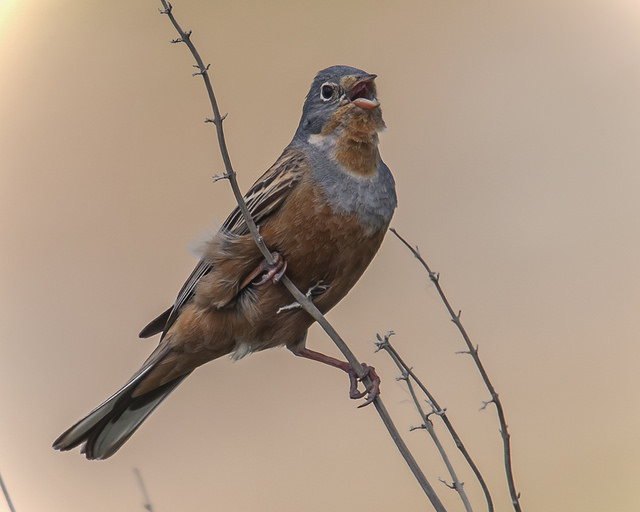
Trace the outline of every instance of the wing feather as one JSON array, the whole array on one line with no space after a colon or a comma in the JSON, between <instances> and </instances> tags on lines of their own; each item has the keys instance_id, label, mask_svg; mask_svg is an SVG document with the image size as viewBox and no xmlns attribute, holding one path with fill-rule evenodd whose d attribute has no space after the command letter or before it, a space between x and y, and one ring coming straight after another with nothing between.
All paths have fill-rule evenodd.
<instances>
[{"instance_id":1,"label":"wing feather","mask_svg":"<svg viewBox=\"0 0 640 512\"><path fill-rule=\"evenodd\" d=\"M249 190L244 197L246 203L254 221L258 224L278 209L289 195L291 191L301 180L302 172L308 164L305 154L288 147L279 158L255 183ZM181 309L191 298L200 279L212 270L212 265L203 258L198 263L180 290L173 306L146 326L141 332L141 336L146 337L162 331L164 335L178 317ZM221 229L237 236L248 235L249 230L240 209L236 206L224 223ZM162 326L159 324L166 318Z\"/></svg>"}]
</instances>

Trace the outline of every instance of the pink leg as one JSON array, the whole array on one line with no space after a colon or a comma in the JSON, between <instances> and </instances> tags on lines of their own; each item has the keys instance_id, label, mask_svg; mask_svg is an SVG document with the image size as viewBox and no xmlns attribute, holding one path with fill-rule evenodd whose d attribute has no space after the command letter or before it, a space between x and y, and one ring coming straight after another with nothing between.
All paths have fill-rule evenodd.
<instances>
[{"instance_id":1,"label":"pink leg","mask_svg":"<svg viewBox=\"0 0 640 512\"><path fill-rule=\"evenodd\" d=\"M323 363L340 369L344 371L348 374L350 381L350 399L358 399L367 395L367 399L358 407L363 407L371 403L380 393L380 379L374 368L363 363L362 366L371 380L371 383L365 391L358 391L358 381L359 379L354 370L346 361L342 361L332 357L303 347L300 349L291 349L295 355Z\"/></svg>"}]
</instances>

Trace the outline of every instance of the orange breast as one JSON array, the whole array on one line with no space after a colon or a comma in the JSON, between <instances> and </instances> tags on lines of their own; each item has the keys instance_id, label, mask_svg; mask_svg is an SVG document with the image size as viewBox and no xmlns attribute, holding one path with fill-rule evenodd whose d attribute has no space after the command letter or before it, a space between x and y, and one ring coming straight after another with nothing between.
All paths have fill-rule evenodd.
<instances>
[{"instance_id":1,"label":"orange breast","mask_svg":"<svg viewBox=\"0 0 640 512\"><path fill-rule=\"evenodd\" d=\"M292 194L278 215L264 225L262 231L265 241L269 247L280 252L288 263L287 274L300 289L305 292L320 281L330 287L317 303L320 309L326 311L335 305L353 286L370 263L379 248L387 227L372 234L364 229L355 214L346 216L334 214L319 190L302 182Z\"/></svg>"}]
</instances>

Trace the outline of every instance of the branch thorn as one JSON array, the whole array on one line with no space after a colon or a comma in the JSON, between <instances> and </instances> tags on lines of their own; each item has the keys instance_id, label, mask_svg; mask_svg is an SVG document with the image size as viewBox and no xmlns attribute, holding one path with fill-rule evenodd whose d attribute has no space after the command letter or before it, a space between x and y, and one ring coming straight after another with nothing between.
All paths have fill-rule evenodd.
<instances>
[{"instance_id":1,"label":"branch thorn","mask_svg":"<svg viewBox=\"0 0 640 512\"><path fill-rule=\"evenodd\" d=\"M215 183L218 181L229 178L229 174L225 173L221 175L216 174L212 176L213 183Z\"/></svg>"},{"instance_id":2,"label":"branch thorn","mask_svg":"<svg viewBox=\"0 0 640 512\"><path fill-rule=\"evenodd\" d=\"M428 402L431 407L431 412L427 413L425 416L426 419L430 421L430 416L435 414L437 416L443 417L446 413L446 408L440 409L439 410L435 409L435 408L431 402Z\"/></svg>"},{"instance_id":3,"label":"branch thorn","mask_svg":"<svg viewBox=\"0 0 640 512\"><path fill-rule=\"evenodd\" d=\"M482 400L482 405L479 410L481 411L485 409L489 404L494 403L494 399L489 399L491 400L483 401Z\"/></svg>"},{"instance_id":4,"label":"branch thorn","mask_svg":"<svg viewBox=\"0 0 640 512\"><path fill-rule=\"evenodd\" d=\"M394 379L397 381L408 381L408 373L404 371L403 370L402 374Z\"/></svg>"},{"instance_id":5,"label":"branch thorn","mask_svg":"<svg viewBox=\"0 0 640 512\"><path fill-rule=\"evenodd\" d=\"M450 489L455 490L456 490L456 485L454 484L450 484L448 483L443 479L439 477L438 480L442 483L447 487Z\"/></svg>"},{"instance_id":6,"label":"branch thorn","mask_svg":"<svg viewBox=\"0 0 640 512\"><path fill-rule=\"evenodd\" d=\"M303 307L297 302L293 302L293 303L283 306L282 306L277 310L276 315L277 315L285 311L286 311Z\"/></svg>"}]
</instances>

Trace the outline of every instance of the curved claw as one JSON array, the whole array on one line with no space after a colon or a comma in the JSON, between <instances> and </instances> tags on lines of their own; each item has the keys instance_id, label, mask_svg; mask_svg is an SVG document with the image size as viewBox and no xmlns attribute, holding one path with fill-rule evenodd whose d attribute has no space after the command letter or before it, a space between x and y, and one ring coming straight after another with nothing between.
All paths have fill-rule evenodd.
<instances>
[{"instance_id":1,"label":"curved claw","mask_svg":"<svg viewBox=\"0 0 640 512\"><path fill-rule=\"evenodd\" d=\"M267 264L263 259L263 264L261 267L263 271L262 277L258 280L256 279L251 283L255 286L260 286L266 283L270 280L272 280L274 284L278 283L286 271L287 263L284 259L281 254L277 252L273 252L274 262L272 265Z\"/></svg>"},{"instance_id":2,"label":"curved claw","mask_svg":"<svg viewBox=\"0 0 640 512\"><path fill-rule=\"evenodd\" d=\"M380 393L380 379L375 370L375 368L362 363L363 368L371 381L364 391L358 390L358 381L363 379L358 378L352 368L348 373L350 380L350 399L359 399L367 396L366 401L357 407L361 408L371 404Z\"/></svg>"},{"instance_id":3,"label":"curved claw","mask_svg":"<svg viewBox=\"0 0 640 512\"><path fill-rule=\"evenodd\" d=\"M280 281L286 270L287 264L282 255L276 251L272 252L274 260L273 264L269 264L264 258L257 267L244 279L239 288L241 290L250 285L259 286L266 284L270 279L275 284Z\"/></svg>"}]
</instances>

